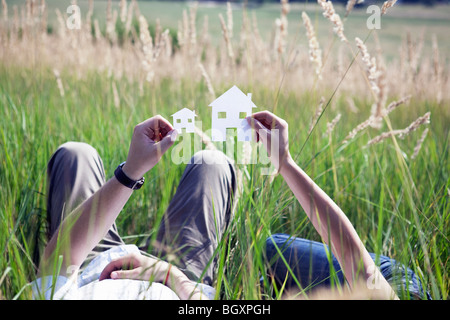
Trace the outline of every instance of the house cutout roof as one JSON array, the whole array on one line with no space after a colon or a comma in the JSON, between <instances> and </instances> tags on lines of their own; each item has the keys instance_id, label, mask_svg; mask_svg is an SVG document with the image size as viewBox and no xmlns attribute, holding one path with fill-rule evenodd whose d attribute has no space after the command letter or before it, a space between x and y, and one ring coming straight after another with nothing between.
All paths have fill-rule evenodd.
<instances>
[{"instance_id":1,"label":"house cutout roof","mask_svg":"<svg viewBox=\"0 0 450 320\"><path fill-rule=\"evenodd\" d=\"M253 108L258 108L251 100L251 94L245 95L239 88L234 85L234 86L224 93L219 97L212 102L209 106L214 107L219 107L217 106L226 107L230 107L245 106L249 105Z\"/></svg>"},{"instance_id":2,"label":"house cutout roof","mask_svg":"<svg viewBox=\"0 0 450 320\"><path fill-rule=\"evenodd\" d=\"M171 115L172 117L183 118L196 117L195 111L191 111L191 110L187 108L184 108Z\"/></svg>"}]
</instances>

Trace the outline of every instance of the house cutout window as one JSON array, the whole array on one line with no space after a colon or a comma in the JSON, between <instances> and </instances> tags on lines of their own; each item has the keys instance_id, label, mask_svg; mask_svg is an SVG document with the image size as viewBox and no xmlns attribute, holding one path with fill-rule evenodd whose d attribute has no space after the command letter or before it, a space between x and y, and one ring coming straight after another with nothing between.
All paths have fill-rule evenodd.
<instances>
[{"instance_id":1,"label":"house cutout window","mask_svg":"<svg viewBox=\"0 0 450 320\"><path fill-rule=\"evenodd\" d=\"M196 116L195 111L193 111L187 108L184 108L171 115L173 118L173 127L179 132L177 133L181 133L184 131L187 133L191 133L195 132L195 124L194 126Z\"/></svg>"},{"instance_id":2,"label":"house cutout window","mask_svg":"<svg viewBox=\"0 0 450 320\"><path fill-rule=\"evenodd\" d=\"M220 119L226 119L226 112L218 112L218 114L217 118Z\"/></svg>"},{"instance_id":3,"label":"house cutout window","mask_svg":"<svg viewBox=\"0 0 450 320\"><path fill-rule=\"evenodd\" d=\"M212 141L226 141L228 135L226 131L227 128L237 128L237 141L251 141L252 131L250 124L244 119L248 116L252 114L252 109L258 107L251 101L251 94L245 95L240 89L234 86L217 98L208 105L212 108L211 131L212 129L211 138Z\"/></svg>"}]
</instances>

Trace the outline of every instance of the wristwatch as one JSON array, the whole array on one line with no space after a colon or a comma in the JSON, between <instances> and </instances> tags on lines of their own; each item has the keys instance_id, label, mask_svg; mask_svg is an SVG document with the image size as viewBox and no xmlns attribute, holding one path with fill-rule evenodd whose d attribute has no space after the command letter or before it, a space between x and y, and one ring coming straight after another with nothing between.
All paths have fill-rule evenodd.
<instances>
[{"instance_id":1,"label":"wristwatch","mask_svg":"<svg viewBox=\"0 0 450 320\"><path fill-rule=\"evenodd\" d=\"M138 180L133 180L128 177L123 171L122 169L124 165L127 162L122 162L116 169L114 173L115 176L118 181L125 186L132 189L133 190L137 190L141 188L145 181L145 178L143 177Z\"/></svg>"}]
</instances>

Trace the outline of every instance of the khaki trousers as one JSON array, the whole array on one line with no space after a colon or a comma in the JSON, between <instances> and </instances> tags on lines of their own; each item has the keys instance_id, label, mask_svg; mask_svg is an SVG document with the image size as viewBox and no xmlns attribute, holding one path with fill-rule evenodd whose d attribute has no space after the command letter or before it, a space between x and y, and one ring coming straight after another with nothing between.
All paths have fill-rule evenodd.
<instances>
[{"instance_id":1,"label":"khaki trousers","mask_svg":"<svg viewBox=\"0 0 450 320\"><path fill-rule=\"evenodd\" d=\"M187 165L179 183L177 190L162 219L155 241L147 240L147 244L141 250L166 260L175 257L171 262L177 265L193 280L200 280L204 283L212 285L217 264L217 255L215 251L231 219L233 195L236 190L236 174L232 161L219 151L205 150L196 153ZM86 143L68 142L59 147L49 161L47 171L48 179L47 217L49 238L56 232L62 220L79 205L97 191L105 182L105 175L102 160L96 150ZM91 252L83 265L86 266L98 253L124 243L114 223L104 237ZM146 189L142 189L134 192L140 192Z\"/></svg>"}]
</instances>

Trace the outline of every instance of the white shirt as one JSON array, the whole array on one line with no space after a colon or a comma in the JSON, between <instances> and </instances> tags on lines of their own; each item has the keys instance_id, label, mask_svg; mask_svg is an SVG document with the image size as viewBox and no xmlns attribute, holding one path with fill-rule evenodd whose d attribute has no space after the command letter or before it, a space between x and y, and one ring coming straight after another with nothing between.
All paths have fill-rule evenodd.
<instances>
[{"instance_id":1,"label":"white shirt","mask_svg":"<svg viewBox=\"0 0 450 320\"><path fill-rule=\"evenodd\" d=\"M75 281L63 276L48 276L42 277L32 282L33 294L33 299L60 300L135 300L180 300L174 291L160 283L128 279L119 279L113 280L109 279L98 281L100 274L107 264L113 260L131 253L139 253L139 249L134 245L117 246L99 254L95 259L93 259ZM200 289L209 299L213 299L215 294L215 289L207 285L198 283L197 285Z\"/></svg>"}]
</instances>

